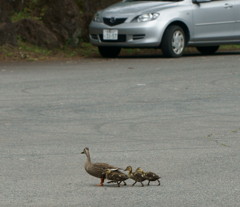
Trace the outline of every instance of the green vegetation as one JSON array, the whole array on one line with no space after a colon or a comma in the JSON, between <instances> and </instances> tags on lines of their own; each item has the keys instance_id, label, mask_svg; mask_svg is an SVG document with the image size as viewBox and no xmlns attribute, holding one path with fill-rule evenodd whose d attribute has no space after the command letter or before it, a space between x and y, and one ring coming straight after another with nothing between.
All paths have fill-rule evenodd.
<instances>
[{"instance_id":1,"label":"green vegetation","mask_svg":"<svg viewBox=\"0 0 240 207\"><path fill-rule=\"evenodd\" d=\"M11 21L14 22L20 21L20 20L28 18L32 18L32 16L28 12L24 10L25 11L17 12L19 13L14 13L11 17Z\"/></svg>"},{"instance_id":2,"label":"green vegetation","mask_svg":"<svg viewBox=\"0 0 240 207\"><path fill-rule=\"evenodd\" d=\"M239 50L240 49L240 45L224 45L220 47L222 48L220 49L227 50Z\"/></svg>"},{"instance_id":3,"label":"green vegetation","mask_svg":"<svg viewBox=\"0 0 240 207\"><path fill-rule=\"evenodd\" d=\"M24 19L30 19L37 20L41 21L41 20L45 13L47 8L44 2L45 1L36 0L32 0L30 1L25 1L22 6L24 8L19 9L19 10L12 14L11 19L12 22L16 22L21 20Z\"/></svg>"},{"instance_id":4,"label":"green vegetation","mask_svg":"<svg viewBox=\"0 0 240 207\"><path fill-rule=\"evenodd\" d=\"M97 48L93 46L89 43L83 43L77 48L64 47L62 48L50 50L48 49L39 47L25 42L19 41L18 43L18 47L9 46L9 45L0 46L0 62L3 61L40 61L61 60L67 60L84 58L91 57L97 57L98 55Z\"/></svg>"}]
</instances>

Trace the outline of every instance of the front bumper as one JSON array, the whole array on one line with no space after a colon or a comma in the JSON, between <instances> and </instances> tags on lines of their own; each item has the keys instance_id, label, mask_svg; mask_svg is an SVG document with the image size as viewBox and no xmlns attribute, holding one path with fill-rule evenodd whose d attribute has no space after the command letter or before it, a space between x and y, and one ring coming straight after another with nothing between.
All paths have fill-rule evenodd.
<instances>
[{"instance_id":1,"label":"front bumper","mask_svg":"<svg viewBox=\"0 0 240 207\"><path fill-rule=\"evenodd\" d=\"M160 25L158 21L148 21L150 22L138 23L125 23L115 26L109 26L103 23L93 22L92 21L89 27L89 33L90 41L93 45L100 46L107 46L130 47L159 47L160 45L164 29L163 26ZM111 29L118 30L118 39L116 40L103 40L103 30L106 29Z\"/></svg>"}]
</instances>

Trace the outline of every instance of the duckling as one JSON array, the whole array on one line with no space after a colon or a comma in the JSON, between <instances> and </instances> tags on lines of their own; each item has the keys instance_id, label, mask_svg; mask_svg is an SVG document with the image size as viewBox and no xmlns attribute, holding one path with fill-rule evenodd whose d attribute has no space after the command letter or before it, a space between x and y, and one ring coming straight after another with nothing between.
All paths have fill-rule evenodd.
<instances>
[{"instance_id":1,"label":"duckling","mask_svg":"<svg viewBox=\"0 0 240 207\"><path fill-rule=\"evenodd\" d=\"M134 180L135 182L131 185L133 186L138 182L140 182L143 188L144 184L142 182L146 180L146 178L144 178L144 174L141 172L137 172L139 171L132 172L132 168L131 166L127 166L127 168L123 171L128 171L128 177Z\"/></svg>"},{"instance_id":2,"label":"duckling","mask_svg":"<svg viewBox=\"0 0 240 207\"><path fill-rule=\"evenodd\" d=\"M117 183L118 187L120 187L120 183L123 182L125 186L126 184L125 180L129 179L127 178L129 177L125 174L117 170L113 169L108 169L105 171L106 179L111 180L107 183Z\"/></svg>"},{"instance_id":3,"label":"duckling","mask_svg":"<svg viewBox=\"0 0 240 207\"><path fill-rule=\"evenodd\" d=\"M148 179L148 185L149 185L151 181L158 181L158 185L160 186L160 180L158 179L162 178L155 173L151 172L144 172L140 167L135 170L138 172L143 173L144 179L145 177L147 181Z\"/></svg>"},{"instance_id":4,"label":"duckling","mask_svg":"<svg viewBox=\"0 0 240 207\"><path fill-rule=\"evenodd\" d=\"M121 168L115 167L106 163L92 163L91 160L90 155L89 148L85 147L87 148L84 148L83 152L81 152L81 154L85 154L87 158L86 163L85 161L85 166L84 166L87 173L95 177L100 178L100 184L97 185L99 186L103 186L104 181L106 176L105 173L106 170L109 169L115 169L117 170Z\"/></svg>"}]
</instances>

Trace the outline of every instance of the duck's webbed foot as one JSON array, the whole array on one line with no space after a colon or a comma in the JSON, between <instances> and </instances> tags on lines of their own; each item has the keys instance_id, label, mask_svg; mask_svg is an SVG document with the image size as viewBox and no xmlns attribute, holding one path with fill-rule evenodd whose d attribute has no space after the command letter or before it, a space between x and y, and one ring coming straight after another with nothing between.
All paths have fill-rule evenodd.
<instances>
[{"instance_id":1,"label":"duck's webbed foot","mask_svg":"<svg viewBox=\"0 0 240 207\"><path fill-rule=\"evenodd\" d=\"M99 178L101 179L100 184L97 184L97 186L103 186L104 180L104 178Z\"/></svg>"}]
</instances>

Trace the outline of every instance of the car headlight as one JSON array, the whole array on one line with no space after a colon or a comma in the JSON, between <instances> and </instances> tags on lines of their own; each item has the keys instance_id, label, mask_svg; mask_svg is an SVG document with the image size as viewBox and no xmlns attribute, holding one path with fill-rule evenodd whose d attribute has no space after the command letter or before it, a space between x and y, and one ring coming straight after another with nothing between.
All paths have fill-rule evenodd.
<instances>
[{"instance_id":1,"label":"car headlight","mask_svg":"<svg viewBox=\"0 0 240 207\"><path fill-rule=\"evenodd\" d=\"M136 17L133 21L136 22L144 22L151 21L156 19L161 15L158 13L146 13L148 14L143 14Z\"/></svg>"},{"instance_id":2,"label":"car headlight","mask_svg":"<svg viewBox=\"0 0 240 207\"><path fill-rule=\"evenodd\" d=\"M93 21L98 22L102 22L102 19L99 13L96 13L93 18Z\"/></svg>"}]
</instances>

